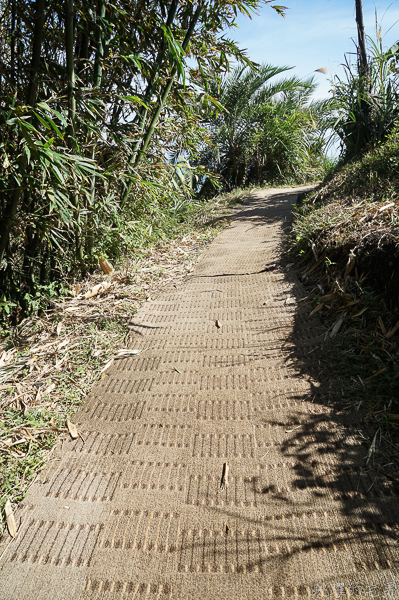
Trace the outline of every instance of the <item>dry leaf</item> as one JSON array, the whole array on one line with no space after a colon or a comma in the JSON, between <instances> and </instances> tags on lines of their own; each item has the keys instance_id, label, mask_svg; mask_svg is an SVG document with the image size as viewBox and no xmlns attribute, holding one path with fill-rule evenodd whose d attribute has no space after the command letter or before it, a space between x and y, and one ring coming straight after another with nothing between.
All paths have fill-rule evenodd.
<instances>
[{"instance_id":1,"label":"dry leaf","mask_svg":"<svg viewBox=\"0 0 399 600\"><path fill-rule=\"evenodd\" d=\"M272 271L276 269L278 264L274 263L267 266L258 273L260 273Z\"/></svg>"},{"instance_id":2,"label":"dry leaf","mask_svg":"<svg viewBox=\"0 0 399 600\"><path fill-rule=\"evenodd\" d=\"M102 375L113 363L114 359L111 359L105 366L102 370L101 373Z\"/></svg>"},{"instance_id":3,"label":"dry leaf","mask_svg":"<svg viewBox=\"0 0 399 600\"><path fill-rule=\"evenodd\" d=\"M320 297L319 299L322 300L328 300L333 298L339 295L337 292L333 292L326 295ZM310 298L314 296L308 296Z\"/></svg>"},{"instance_id":4,"label":"dry leaf","mask_svg":"<svg viewBox=\"0 0 399 600\"><path fill-rule=\"evenodd\" d=\"M297 429L298 429L302 426L301 425L297 425L299 426L294 427L291 429L290 430L286 430L286 433L290 433Z\"/></svg>"},{"instance_id":5,"label":"dry leaf","mask_svg":"<svg viewBox=\"0 0 399 600\"><path fill-rule=\"evenodd\" d=\"M84 298L87 299L93 297L99 293L102 287L102 284L98 284L95 286L84 295Z\"/></svg>"},{"instance_id":6,"label":"dry leaf","mask_svg":"<svg viewBox=\"0 0 399 600\"><path fill-rule=\"evenodd\" d=\"M220 485L220 489L223 490L227 488L229 484L228 485L228 480L229 466L227 462L226 461L223 465L221 481Z\"/></svg>"},{"instance_id":7,"label":"dry leaf","mask_svg":"<svg viewBox=\"0 0 399 600\"><path fill-rule=\"evenodd\" d=\"M385 337L387 338L385 339L390 339L396 332L399 328L399 320L394 327L389 331L387 333Z\"/></svg>"},{"instance_id":8,"label":"dry leaf","mask_svg":"<svg viewBox=\"0 0 399 600\"><path fill-rule=\"evenodd\" d=\"M380 327L383 334L385 335L387 332L381 317L378 317L378 322Z\"/></svg>"},{"instance_id":9,"label":"dry leaf","mask_svg":"<svg viewBox=\"0 0 399 600\"><path fill-rule=\"evenodd\" d=\"M354 315L353 314L353 318L361 316L367 309L368 311L368 307L363 308L360 312L359 312Z\"/></svg>"},{"instance_id":10,"label":"dry leaf","mask_svg":"<svg viewBox=\"0 0 399 600\"><path fill-rule=\"evenodd\" d=\"M117 351L117 356L126 355L132 355L132 356L140 354L142 351L143 350L133 349L121 349Z\"/></svg>"},{"instance_id":11,"label":"dry leaf","mask_svg":"<svg viewBox=\"0 0 399 600\"><path fill-rule=\"evenodd\" d=\"M379 213L384 211L395 206L395 203L390 203L382 207L378 210Z\"/></svg>"},{"instance_id":12,"label":"dry leaf","mask_svg":"<svg viewBox=\"0 0 399 600\"><path fill-rule=\"evenodd\" d=\"M100 266L103 272L108 275L108 274L112 274L114 272L114 268L112 266L106 259L102 259L100 258L99 260Z\"/></svg>"},{"instance_id":13,"label":"dry leaf","mask_svg":"<svg viewBox=\"0 0 399 600\"><path fill-rule=\"evenodd\" d=\"M17 529L15 519L13 512L11 503L9 499L8 499L5 506L5 512L8 530L10 534L13 538L15 537L17 533Z\"/></svg>"},{"instance_id":14,"label":"dry leaf","mask_svg":"<svg viewBox=\"0 0 399 600\"><path fill-rule=\"evenodd\" d=\"M324 254L307 272L306 270L306 275L310 274L313 271L324 261ZM293 262L292 264L294 264Z\"/></svg>"},{"instance_id":15,"label":"dry leaf","mask_svg":"<svg viewBox=\"0 0 399 600\"><path fill-rule=\"evenodd\" d=\"M99 293L107 290L111 287L111 283L107 282L102 282L104 283L98 284L95 286L84 295L84 299L89 299L99 294Z\"/></svg>"},{"instance_id":16,"label":"dry leaf","mask_svg":"<svg viewBox=\"0 0 399 600\"><path fill-rule=\"evenodd\" d=\"M62 326L62 324L63 326L62 321L58 323L56 331L56 335L59 336L61 331Z\"/></svg>"},{"instance_id":17,"label":"dry leaf","mask_svg":"<svg viewBox=\"0 0 399 600\"><path fill-rule=\"evenodd\" d=\"M384 372L388 369L388 367L384 367L372 375L368 377L364 380L366 382L372 379L380 374Z\"/></svg>"},{"instance_id":18,"label":"dry leaf","mask_svg":"<svg viewBox=\"0 0 399 600\"><path fill-rule=\"evenodd\" d=\"M56 361L55 367L54 368L55 370L59 370L60 369L63 362L65 361L66 357L65 355L62 359Z\"/></svg>"},{"instance_id":19,"label":"dry leaf","mask_svg":"<svg viewBox=\"0 0 399 600\"><path fill-rule=\"evenodd\" d=\"M73 423L68 420L67 419L67 424L68 430L73 440L79 437L79 435L78 431L76 427Z\"/></svg>"},{"instance_id":20,"label":"dry leaf","mask_svg":"<svg viewBox=\"0 0 399 600\"><path fill-rule=\"evenodd\" d=\"M335 337L338 332L340 329L345 318L347 313L345 312L336 322L333 327L331 332L330 335L331 338Z\"/></svg>"},{"instance_id":21,"label":"dry leaf","mask_svg":"<svg viewBox=\"0 0 399 600\"><path fill-rule=\"evenodd\" d=\"M71 306L73 307L69 307L65 309L65 312L68 313L72 313L77 311L80 310L79 306Z\"/></svg>"},{"instance_id":22,"label":"dry leaf","mask_svg":"<svg viewBox=\"0 0 399 600\"><path fill-rule=\"evenodd\" d=\"M370 447L368 453L366 457L367 458L366 462L366 466L368 464L371 457L373 453L376 449L376 442L377 436L380 430L381 429L378 429L375 434Z\"/></svg>"},{"instance_id":23,"label":"dry leaf","mask_svg":"<svg viewBox=\"0 0 399 600\"><path fill-rule=\"evenodd\" d=\"M344 275L344 281L346 278L350 273L355 265L356 260L356 256L353 252L352 249L349 254L347 263Z\"/></svg>"},{"instance_id":24,"label":"dry leaf","mask_svg":"<svg viewBox=\"0 0 399 600\"><path fill-rule=\"evenodd\" d=\"M220 324L219 320L215 320L215 326L219 329L221 328L221 324Z\"/></svg>"},{"instance_id":25,"label":"dry leaf","mask_svg":"<svg viewBox=\"0 0 399 600\"><path fill-rule=\"evenodd\" d=\"M323 303L319 303L310 314L309 317L310 317L323 308L324 304Z\"/></svg>"},{"instance_id":26,"label":"dry leaf","mask_svg":"<svg viewBox=\"0 0 399 600\"><path fill-rule=\"evenodd\" d=\"M55 352L55 353L59 351L60 349L64 347L70 342L69 338L67 338L56 347Z\"/></svg>"},{"instance_id":27,"label":"dry leaf","mask_svg":"<svg viewBox=\"0 0 399 600\"><path fill-rule=\"evenodd\" d=\"M43 397L47 396L49 394L55 389L56 385L53 383L47 387L43 392Z\"/></svg>"}]
</instances>

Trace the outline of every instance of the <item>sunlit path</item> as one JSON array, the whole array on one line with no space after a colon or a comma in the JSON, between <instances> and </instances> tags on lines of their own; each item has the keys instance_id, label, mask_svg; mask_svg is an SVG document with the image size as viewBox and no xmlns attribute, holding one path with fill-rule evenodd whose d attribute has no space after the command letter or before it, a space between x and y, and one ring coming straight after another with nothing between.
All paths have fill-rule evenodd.
<instances>
[{"instance_id":1,"label":"sunlit path","mask_svg":"<svg viewBox=\"0 0 399 600\"><path fill-rule=\"evenodd\" d=\"M295 189L253 193L245 206L235 210L231 224L216 238L187 279L144 306L132 324L132 347L143 351L140 355L115 362L73 419L83 437L60 444L40 482L33 486L17 517L23 522L15 542L5 537L1 544L0 598L10 600L126 600L342 598L390 598L399 597L397 498L392 488L377 487L370 472L359 476L359 465L364 464L364 452L347 419L330 405L328 373L320 379L318 355L325 333L316 316L310 317L311 307L297 301L305 295L300 282L278 259L291 207L297 196ZM222 464L229 463L228 485L221 489Z\"/></svg>"}]
</instances>

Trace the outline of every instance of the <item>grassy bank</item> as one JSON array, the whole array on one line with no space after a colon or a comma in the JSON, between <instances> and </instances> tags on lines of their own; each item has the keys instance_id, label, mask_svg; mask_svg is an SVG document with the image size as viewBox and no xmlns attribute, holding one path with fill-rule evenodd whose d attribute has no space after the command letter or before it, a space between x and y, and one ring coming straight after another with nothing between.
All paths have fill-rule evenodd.
<instances>
[{"instance_id":1,"label":"grassy bank","mask_svg":"<svg viewBox=\"0 0 399 600\"><path fill-rule=\"evenodd\" d=\"M316 311L328 328L327 336L336 339L330 353L332 362L344 381L343 393L347 407L352 410L366 409L366 417L373 425L373 434L369 441L380 454L381 462L399 466L399 220L399 137L396 132L385 145L346 165L339 165L324 183L304 198L296 207L291 237L289 241L289 251L295 261L298 274L307 289Z\"/></svg>"}]
</instances>

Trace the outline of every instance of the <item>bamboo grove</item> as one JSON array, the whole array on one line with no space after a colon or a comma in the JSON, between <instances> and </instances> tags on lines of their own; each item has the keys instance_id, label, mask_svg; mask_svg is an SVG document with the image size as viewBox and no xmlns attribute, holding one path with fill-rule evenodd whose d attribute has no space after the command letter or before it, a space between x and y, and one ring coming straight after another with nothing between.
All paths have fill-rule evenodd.
<instances>
[{"instance_id":1,"label":"bamboo grove","mask_svg":"<svg viewBox=\"0 0 399 600\"><path fill-rule=\"evenodd\" d=\"M131 240L143 234L137 226L137 215L145 209L156 224L156 214L162 204L179 206L190 193L190 182L203 175L203 167L192 168L190 161L207 139L207 131L200 126L200 115L212 105L218 110L218 102L208 94L207 80L227 71L231 58L248 66L250 60L223 32L233 25L237 14L253 12L261 3L257 0L153 0L116 0L112 3L101 0L0 0L0 308L8 312L12 306L22 316L32 310L36 298L45 299L57 294L68 279L80 277L96 263L96 257L102 252L109 253L129 235ZM179 167L179 155L186 168Z\"/></svg>"}]
</instances>

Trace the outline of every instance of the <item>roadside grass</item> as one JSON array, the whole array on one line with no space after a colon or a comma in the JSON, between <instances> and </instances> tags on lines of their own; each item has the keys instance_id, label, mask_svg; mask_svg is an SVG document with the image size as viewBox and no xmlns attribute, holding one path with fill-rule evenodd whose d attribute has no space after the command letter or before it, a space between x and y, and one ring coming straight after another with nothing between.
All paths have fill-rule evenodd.
<instances>
[{"instance_id":1,"label":"roadside grass","mask_svg":"<svg viewBox=\"0 0 399 600\"><path fill-rule=\"evenodd\" d=\"M306 196L306 200L297 207L291 246L300 251L306 251L314 243L318 251L331 251L346 244L354 247L358 245L364 236L374 231L391 230L399 226L399 130L394 132L386 142L360 159L354 160L347 164L338 163L329 173L324 182L316 189Z\"/></svg>"},{"instance_id":2,"label":"roadside grass","mask_svg":"<svg viewBox=\"0 0 399 600\"><path fill-rule=\"evenodd\" d=\"M294 209L294 220L288 250L298 275L308 290L308 297L317 313L328 329L326 336L335 338L329 353L333 368L343 377L344 387L342 391L346 408L364 414L371 433L367 442L382 473L398 481L399 451L399 179L399 139L396 133L387 143L360 159L345 165L338 165L328 180L305 197Z\"/></svg>"},{"instance_id":3,"label":"roadside grass","mask_svg":"<svg viewBox=\"0 0 399 600\"><path fill-rule=\"evenodd\" d=\"M13 326L4 320L0 329L0 535L6 526L4 507L8 498L14 506L24 498L29 488L49 462L56 442L62 436L68 436L67 423L118 351L129 344L129 323L142 304L156 295L163 287L180 281L192 270L199 255L228 222L228 214L233 206L243 202L246 190L238 190L187 209L181 222L168 230L168 239L154 238L150 246L138 248L134 256L126 254L112 274L106 275L99 270L81 282L65 282L69 295L53 300L51 308L41 315L34 315ZM84 297L98 286L100 290L88 299Z\"/></svg>"}]
</instances>

